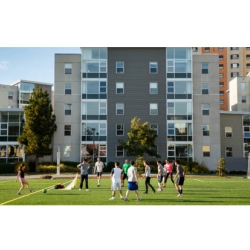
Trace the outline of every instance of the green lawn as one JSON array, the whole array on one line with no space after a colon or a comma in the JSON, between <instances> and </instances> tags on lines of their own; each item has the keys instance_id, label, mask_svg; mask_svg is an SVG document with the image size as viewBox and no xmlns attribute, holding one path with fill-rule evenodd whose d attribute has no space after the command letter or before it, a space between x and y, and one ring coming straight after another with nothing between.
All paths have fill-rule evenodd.
<instances>
[{"instance_id":1,"label":"green lawn","mask_svg":"<svg viewBox=\"0 0 250 250\"><path fill-rule=\"evenodd\" d=\"M27 188L22 191L22 195L18 197L17 193L20 187L20 183L13 180L0 180L0 204L3 205L86 205L154 205L250 205L250 179L239 177L232 177L228 178L224 177L187 177L183 187L183 198L177 198L177 192L169 179L166 188L161 192L153 193L149 188L149 194L142 194L145 190L144 179L139 179L139 191L142 201L137 201L134 192L131 192L129 196L129 203L119 199L118 191L115 200L110 201L111 193L110 186L111 184L110 179L101 179L101 187L97 187L97 179L89 179L89 191L82 190L78 191L80 180L78 179L75 189L69 190L62 190L50 189L47 193L43 193L43 189L52 187L56 184L60 183L66 186L74 179L58 179L54 180L42 179L27 179L34 192L30 194ZM151 184L157 189L157 179L152 177ZM125 195L127 182L125 182L125 187L123 187L123 194Z\"/></svg>"}]
</instances>

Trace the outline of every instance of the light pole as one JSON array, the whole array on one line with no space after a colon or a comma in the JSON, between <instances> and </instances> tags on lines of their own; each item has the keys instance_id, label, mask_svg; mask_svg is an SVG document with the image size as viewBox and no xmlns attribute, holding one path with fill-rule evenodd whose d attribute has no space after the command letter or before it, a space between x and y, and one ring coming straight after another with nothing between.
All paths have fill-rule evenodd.
<instances>
[{"instance_id":1,"label":"light pole","mask_svg":"<svg viewBox=\"0 0 250 250\"><path fill-rule=\"evenodd\" d=\"M95 128L90 129L92 130L93 142L93 156L92 154L93 160L93 164L94 162L94 151L95 143L94 139L95 133Z\"/></svg>"}]
</instances>

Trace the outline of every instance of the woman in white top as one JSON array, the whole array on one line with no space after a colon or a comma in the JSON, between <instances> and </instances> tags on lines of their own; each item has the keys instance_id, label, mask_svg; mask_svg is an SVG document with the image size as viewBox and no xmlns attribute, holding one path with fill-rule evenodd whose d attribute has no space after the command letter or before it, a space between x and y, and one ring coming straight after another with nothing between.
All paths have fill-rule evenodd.
<instances>
[{"instance_id":1,"label":"woman in white top","mask_svg":"<svg viewBox=\"0 0 250 250\"><path fill-rule=\"evenodd\" d=\"M146 192L145 190L144 194L148 194L148 187L149 185L154 193L155 193L155 191L154 187L150 184L151 174L151 169L148 162L146 161L144 161L145 171L145 180Z\"/></svg>"}]
</instances>

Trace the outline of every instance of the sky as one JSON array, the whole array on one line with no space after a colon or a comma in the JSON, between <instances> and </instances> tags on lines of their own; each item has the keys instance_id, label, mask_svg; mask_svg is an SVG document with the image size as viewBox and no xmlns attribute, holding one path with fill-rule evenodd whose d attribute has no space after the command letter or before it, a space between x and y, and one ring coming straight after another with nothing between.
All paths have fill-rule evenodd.
<instances>
[{"instance_id":1,"label":"sky","mask_svg":"<svg viewBox=\"0 0 250 250\"><path fill-rule=\"evenodd\" d=\"M123 47L127 46L144 47L168 47L172 46L195 47L211 47L250 46L249 31L248 27L250 2L239 0L234 3L213 0L205 2L191 0L167 1L157 0L152 2L148 0L141 1L129 0L125 2L119 2L112 0L78 1L62 2L44 0L40 1L22 0L2 1L0 20L1 24L0 39L0 84L10 85L19 79L50 83L54 82L54 53L80 53L80 47ZM116 237L123 250L125 242L132 242L133 248L162 248L166 241L168 247L176 247L176 244L184 244L186 248L197 249L201 247L208 249L214 247L214 239L217 247L227 248L237 241L237 247L247 242L246 237L242 237L242 226L237 224L248 225L247 214L238 207L220 206L169 206L124 206L63 206L54 207L50 206L2 206L0 213L1 226L0 234L6 233L2 240L2 245L11 243L12 248L19 247L24 238L20 224L26 232L25 246L27 250L33 249L34 240L52 247L64 249L79 246L79 242L87 240L92 243L94 247L113 246ZM136 197L131 192L131 198ZM96 240L101 244L96 246ZM127 233L129 229L132 234Z\"/></svg>"}]
</instances>

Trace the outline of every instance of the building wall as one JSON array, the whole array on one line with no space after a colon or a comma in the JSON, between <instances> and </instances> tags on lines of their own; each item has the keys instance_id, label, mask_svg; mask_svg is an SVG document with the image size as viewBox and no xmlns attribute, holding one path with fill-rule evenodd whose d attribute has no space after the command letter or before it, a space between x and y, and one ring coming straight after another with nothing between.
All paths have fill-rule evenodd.
<instances>
[{"instance_id":1,"label":"building wall","mask_svg":"<svg viewBox=\"0 0 250 250\"><path fill-rule=\"evenodd\" d=\"M17 86L4 85L0 85L1 100L1 104L0 108L18 108L17 100L18 98L18 90ZM11 92L13 93L13 98L11 99L8 98L8 93Z\"/></svg>"},{"instance_id":2,"label":"building wall","mask_svg":"<svg viewBox=\"0 0 250 250\"><path fill-rule=\"evenodd\" d=\"M193 147L194 155L194 160L201 163L203 162L210 170L214 170L218 160L220 157L220 117L219 92L219 88L218 81L219 77L218 62L218 55L214 54L215 55L210 54L208 55L194 55L193 58L193 111L194 117L193 121L194 141ZM209 74L201 74L201 63L205 63L204 62L209 64ZM209 104L210 106L209 115L202 115L202 104ZM206 95L202 94L202 83L209 83L209 94ZM203 146L210 146L210 157L203 157L203 152L202 150ZM210 129L209 136L203 136L202 125L209 125Z\"/></svg>"},{"instance_id":3,"label":"building wall","mask_svg":"<svg viewBox=\"0 0 250 250\"><path fill-rule=\"evenodd\" d=\"M131 120L135 117L141 118L141 122L158 123L158 137L156 140L156 144L158 147L158 152L164 160L166 156L166 48L108 48L108 140L107 144L108 156L108 161L118 161L123 162L127 157L124 153L124 157L118 158L116 156L116 147L118 145L118 139L127 140L127 134L130 130ZM125 65L125 74L116 74L116 61L124 61ZM149 61L158 62L158 74L149 74ZM158 94L155 95L149 94L149 82L158 82ZM149 103L158 103L158 115L149 115ZM124 82L124 89L125 93L122 95L116 94L116 82ZM125 103L124 115L116 115L116 103ZM124 124L124 136L116 136L116 123L120 123ZM155 158L148 158L148 160L152 160Z\"/></svg>"},{"instance_id":4,"label":"building wall","mask_svg":"<svg viewBox=\"0 0 250 250\"><path fill-rule=\"evenodd\" d=\"M81 115L81 54L55 54L55 74L54 97L54 110L56 117L57 130L54 135L53 144L53 159L55 162L57 158L58 144L60 148L60 155L61 161L80 161L80 141L81 137L80 133L81 129L80 127ZM65 74L65 63L72 63L72 74ZM65 95L65 83L71 83L72 91L70 95ZM71 136L64 136L65 125L71 125ZM65 104L71 104L71 115L65 115ZM70 157L64 157L65 148L67 145L67 150L70 150Z\"/></svg>"}]
</instances>

